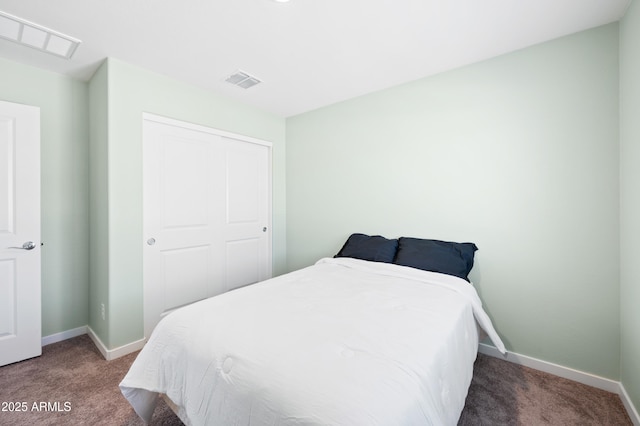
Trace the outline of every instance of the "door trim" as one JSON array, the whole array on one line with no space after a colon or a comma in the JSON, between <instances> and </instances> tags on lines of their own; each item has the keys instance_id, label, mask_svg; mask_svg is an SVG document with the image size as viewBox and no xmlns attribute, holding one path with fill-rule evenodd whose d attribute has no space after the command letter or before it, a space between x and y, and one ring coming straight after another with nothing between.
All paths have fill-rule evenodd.
<instances>
[{"instance_id":1,"label":"door trim","mask_svg":"<svg viewBox=\"0 0 640 426\"><path fill-rule=\"evenodd\" d=\"M216 135L251 143L265 146L272 148L273 144L268 141L240 134L222 130L193 123L167 117L145 112L142 113L143 121L150 121L169 125ZM269 169L271 172L271 163Z\"/></svg>"}]
</instances>

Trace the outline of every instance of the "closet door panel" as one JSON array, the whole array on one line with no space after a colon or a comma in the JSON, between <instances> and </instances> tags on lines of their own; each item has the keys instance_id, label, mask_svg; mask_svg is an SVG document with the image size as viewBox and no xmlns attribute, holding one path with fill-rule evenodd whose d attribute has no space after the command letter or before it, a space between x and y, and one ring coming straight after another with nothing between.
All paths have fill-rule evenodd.
<instances>
[{"instance_id":1,"label":"closet door panel","mask_svg":"<svg viewBox=\"0 0 640 426\"><path fill-rule=\"evenodd\" d=\"M233 289L269 278L270 270L267 266L270 247L268 235L269 227L269 171L269 148L264 146L226 138L226 195L227 215L225 224L227 289Z\"/></svg>"}]
</instances>

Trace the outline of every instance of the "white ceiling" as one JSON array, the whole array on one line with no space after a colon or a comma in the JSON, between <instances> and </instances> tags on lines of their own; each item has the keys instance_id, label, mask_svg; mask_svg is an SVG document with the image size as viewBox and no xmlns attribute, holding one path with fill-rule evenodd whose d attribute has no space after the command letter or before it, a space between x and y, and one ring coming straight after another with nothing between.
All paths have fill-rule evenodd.
<instances>
[{"instance_id":1,"label":"white ceiling","mask_svg":"<svg viewBox=\"0 0 640 426\"><path fill-rule=\"evenodd\" d=\"M0 39L0 56L85 80L89 79L104 58L112 57L225 95L285 117L482 60L566 35L619 20L632 0L292 0L288 3L263 0L0 0L0 10L79 39L83 42L70 61ZM223 80L239 68L263 80L261 84L245 90L228 84Z\"/></svg>"}]
</instances>

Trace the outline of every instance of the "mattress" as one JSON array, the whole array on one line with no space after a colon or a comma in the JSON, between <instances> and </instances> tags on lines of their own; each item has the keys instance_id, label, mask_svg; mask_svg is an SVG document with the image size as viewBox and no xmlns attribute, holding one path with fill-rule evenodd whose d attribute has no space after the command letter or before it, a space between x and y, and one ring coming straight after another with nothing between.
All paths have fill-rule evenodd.
<instances>
[{"instance_id":1,"label":"mattress","mask_svg":"<svg viewBox=\"0 0 640 426\"><path fill-rule=\"evenodd\" d=\"M346 258L326 258L310 267L201 301L173 312L162 320L120 384L121 391L142 419L150 422L158 394L165 394L177 409L178 415L186 425L455 425L463 409L477 353L480 326L503 354L505 349L471 284L460 278L397 265Z\"/></svg>"}]
</instances>

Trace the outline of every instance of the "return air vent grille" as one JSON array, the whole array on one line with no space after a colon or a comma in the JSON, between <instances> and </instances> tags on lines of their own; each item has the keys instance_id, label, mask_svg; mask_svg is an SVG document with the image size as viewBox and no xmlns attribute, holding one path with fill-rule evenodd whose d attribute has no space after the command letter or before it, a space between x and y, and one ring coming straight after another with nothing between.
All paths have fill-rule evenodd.
<instances>
[{"instance_id":1,"label":"return air vent grille","mask_svg":"<svg viewBox=\"0 0 640 426\"><path fill-rule=\"evenodd\" d=\"M238 71L228 77L227 77L225 81L231 84L235 85L244 89L247 89L260 83L262 81L257 78L245 72L241 71Z\"/></svg>"},{"instance_id":2,"label":"return air vent grille","mask_svg":"<svg viewBox=\"0 0 640 426\"><path fill-rule=\"evenodd\" d=\"M42 26L0 11L0 38L6 39L27 46L58 56L68 59L70 59L81 42L80 40L74 38Z\"/></svg>"}]
</instances>

